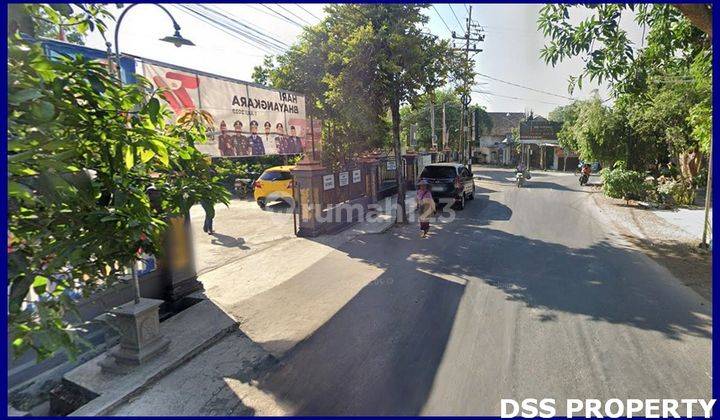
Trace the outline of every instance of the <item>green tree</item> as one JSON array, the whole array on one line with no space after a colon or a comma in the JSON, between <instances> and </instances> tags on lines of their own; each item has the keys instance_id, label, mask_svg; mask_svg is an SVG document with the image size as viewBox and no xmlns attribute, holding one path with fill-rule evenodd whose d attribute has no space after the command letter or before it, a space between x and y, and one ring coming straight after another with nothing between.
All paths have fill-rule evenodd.
<instances>
[{"instance_id":1,"label":"green tree","mask_svg":"<svg viewBox=\"0 0 720 420\"><path fill-rule=\"evenodd\" d=\"M102 5L74 3L55 3L51 4L33 3L17 3L8 5L8 35L19 31L32 37L44 37L57 39L62 31L69 43L84 44L84 37L87 32L97 29L103 36L107 28L103 19L114 19L111 13Z\"/></svg>"},{"instance_id":2,"label":"green tree","mask_svg":"<svg viewBox=\"0 0 720 420\"><path fill-rule=\"evenodd\" d=\"M446 83L457 59L446 41L442 41L422 30L428 19L421 11L425 6L413 4L343 4L327 6L327 17L317 25L307 28L301 36L299 42L286 53L276 58L277 65L268 71L272 86L306 93L309 110L324 120L323 141L323 157L336 162L350 157L356 153L386 144L389 127L393 146L399 161L401 115L400 110L402 103L413 104L422 94ZM404 216L403 183L398 180L401 189L399 199ZM256 72L261 76L266 66Z\"/></svg>"},{"instance_id":3,"label":"green tree","mask_svg":"<svg viewBox=\"0 0 720 420\"><path fill-rule=\"evenodd\" d=\"M711 86L712 74L709 58L711 54L709 17L712 6L695 5L644 4L640 5L602 4L575 6L553 3L542 8L537 25L549 39L540 56L549 64L554 65L567 58L579 56L586 62L579 75L570 78L569 90L582 85L584 79L609 83L617 100L613 110L629 125L624 129L628 167L639 169L648 162L666 159L669 154L678 158L684 177L694 178L701 166L703 152L709 151L711 127ZM638 48L630 42L625 31L620 24L623 13L633 12L635 23L648 30L643 46ZM573 7L586 9L591 15L577 24L570 24L570 12ZM565 136L566 141L573 140Z\"/></svg>"},{"instance_id":4,"label":"green tree","mask_svg":"<svg viewBox=\"0 0 720 420\"><path fill-rule=\"evenodd\" d=\"M449 88L435 90L419 97L414 105L406 105L401 108L401 137L407 139L410 126L416 125L415 135L419 147L430 148L432 144L432 136L430 120L430 107L433 100L435 108L435 132L439 147L443 148L442 139L442 108L445 103L446 115L446 126L450 141L458 141L460 134L460 116L462 105L456 90ZM469 106L471 116L476 108L480 109L481 120L479 125L484 128L481 135L491 130L491 122L486 112L477 106Z\"/></svg>"},{"instance_id":5,"label":"green tree","mask_svg":"<svg viewBox=\"0 0 720 420\"><path fill-rule=\"evenodd\" d=\"M51 60L45 56L39 46L23 41L17 34L8 41L8 152L9 228L8 237L9 329L13 351L19 355L32 349L40 359L64 348L73 356L83 347L78 331L80 317L74 310L74 301L125 278L127 268L137 260L140 250L162 256L162 241L168 218L186 214L192 205L202 199L226 202L228 195L210 172L209 162L193 145L205 140L205 126L210 123L209 115L198 112L186 114L175 124L167 124L170 114L147 81L140 79L139 84L120 87L117 80L104 65L80 57Z\"/></svg>"}]
</instances>

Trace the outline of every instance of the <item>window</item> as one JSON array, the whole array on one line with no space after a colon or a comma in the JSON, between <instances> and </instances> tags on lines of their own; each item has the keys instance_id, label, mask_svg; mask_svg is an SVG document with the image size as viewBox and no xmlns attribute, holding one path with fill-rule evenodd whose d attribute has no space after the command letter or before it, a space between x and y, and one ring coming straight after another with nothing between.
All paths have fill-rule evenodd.
<instances>
[{"instance_id":1,"label":"window","mask_svg":"<svg viewBox=\"0 0 720 420\"><path fill-rule=\"evenodd\" d=\"M451 166L426 166L419 177L424 178L453 178L457 175L456 168Z\"/></svg>"},{"instance_id":2,"label":"window","mask_svg":"<svg viewBox=\"0 0 720 420\"><path fill-rule=\"evenodd\" d=\"M284 171L268 171L264 172L260 178L260 180L267 181L276 181L291 180L292 176L290 172Z\"/></svg>"}]
</instances>

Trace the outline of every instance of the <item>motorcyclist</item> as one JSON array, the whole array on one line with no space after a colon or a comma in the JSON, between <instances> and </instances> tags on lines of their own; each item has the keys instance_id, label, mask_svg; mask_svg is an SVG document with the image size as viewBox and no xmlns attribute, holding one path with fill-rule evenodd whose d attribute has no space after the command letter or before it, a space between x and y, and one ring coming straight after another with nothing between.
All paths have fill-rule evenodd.
<instances>
[{"instance_id":1,"label":"motorcyclist","mask_svg":"<svg viewBox=\"0 0 720 420\"><path fill-rule=\"evenodd\" d=\"M582 167L581 171L583 175L587 175L589 177L592 171L591 165L587 163L585 163Z\"/></svg>"},{"instance_id":2,"label":"motorcyclist","mask_svg":"<svg viewBox=\"0 0 720 420\"><path fill-rule=\"evenodd\" d=\"M519 162L516 168L516 173L523 173L523 175L526 171L526 168L523 162Z\"/></svg>"}]
</instances>

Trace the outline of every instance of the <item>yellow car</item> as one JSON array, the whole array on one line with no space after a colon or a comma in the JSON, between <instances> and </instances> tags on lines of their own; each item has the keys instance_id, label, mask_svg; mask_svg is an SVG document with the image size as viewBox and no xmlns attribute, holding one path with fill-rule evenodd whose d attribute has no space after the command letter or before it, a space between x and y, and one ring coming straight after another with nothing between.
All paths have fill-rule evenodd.
<instances>
[{"instance_id":1,"label":"yellow car","mask_svg":"<svg viewBox=\"0 0 720 420\"><path fill-rule=\"evenodd\" d=\"M290 203L293 201L292 178L291 171L295 166L277 166L266 169L263 173L255 182L253 186L254 198L257 203L261 208L265 208L268 203L281 200Z\"/></svg>"}]
</instances>

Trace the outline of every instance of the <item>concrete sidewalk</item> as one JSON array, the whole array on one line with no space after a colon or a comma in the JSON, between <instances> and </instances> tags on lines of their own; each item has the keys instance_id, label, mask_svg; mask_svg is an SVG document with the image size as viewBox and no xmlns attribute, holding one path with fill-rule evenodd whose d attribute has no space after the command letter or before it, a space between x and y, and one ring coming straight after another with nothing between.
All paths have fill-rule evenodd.
<instances>
[{"instance_id":1,"label":"concrete sidewalk","mask_svg":"<svg viewBox=\"0 0 720 420\"><path fill-rule=\"evenodd\" d=\"M202 386L203 378L208 379L208 386L215 386L214 375L198 375L196 371L207 371L207 363L194 359L189 363L184 363L210 346L209 354L216 360L226 358L242 368L238 375L250 377L310 335L322 325L362 288L382 273L381 269L354 260L337 249L342 245L361 236L385 232L394 225L393 197L380 202L379 217L359 223L340 233L312 239L289 237L264 247L255 247L233 261L210 270L198 277L206 289L194 294L201 302L162 323L160 332L172 340L170 350L130 374L122 376L102 372L99 363L106 355L100 355L64 375L64 383L79 391L96 397L70 415L75 416L91 416L123 413L123 404L147 387L179 368L192 372L192 381L185 375L170 375L169 381L184 378L176 387L198 385L198 392L215 392ZM205 414L223 414L210 407L179 408L188 402L165 400L168 413L194 413L196 409ZM408 208L412 211L414 192L409 192L406 197ZM327 267L343 267L333 271L331 282ZM159 414L157 403L153 402L152 414ZM238 413L249 414L238 406ZM271 410L270 415L283 413ZM222 345L212 345L222 339Z\"/></svg>"},{"instance_id":2,"label":"concrete sidewalk","mask_svg":"<svg viewBox=\"0 0 720 420\"><path fill-rule=\"evenodd\" d=\"M338 305L358 290L347 284L339 284L335 287L310 288L294 286L290 280L301 273L313 272L312 276L320 281L327 273L315 272L313 267L319 261L326 258L346 259L341 255L329 256L341 245L362 235L383 233L394 225L395 217L393 210L396 196L380 201L380 216L370 221L363 221L339 233L315 238L289 238L218 268L205 273L199 277L205 288L204 295L238 322L243 332L274 355L279 356L310 334L338 309ZM318 305L308 319L307 311L298 307L297 302ZM410 212L414 209L414 191L406 193L406 204ZM349 267L347 275L351 274L353 265L351 261L337 261L338 266ZM367 279L359 281L358 287L362 287Z\"/></svg>"}]
</instances>

